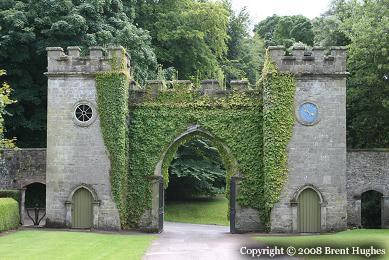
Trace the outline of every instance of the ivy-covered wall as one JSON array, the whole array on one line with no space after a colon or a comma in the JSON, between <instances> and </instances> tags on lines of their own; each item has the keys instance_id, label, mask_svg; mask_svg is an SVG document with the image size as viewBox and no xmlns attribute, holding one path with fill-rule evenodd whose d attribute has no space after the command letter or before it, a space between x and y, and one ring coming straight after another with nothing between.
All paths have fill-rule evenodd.
<instances>
[{"instance_id":1,"label":"ivy-covered wall","mask_svg":"<svg viewBox=\"0 0 389 260\"><path fill-rule=\"evenodd\" d=\"M125 50L122 48L116 56L112 57L111 64L111 71L105 72L99 72L96 76L97 104L100 118L102 133L105 145L108 151L111 164L111 170L110 174L111 178L112 193L118 209L122 228L128 228L128 214L129 210L127 204L128 152L129 154L128 143L128 89L130 77L127 70L125 59Z\"/></svg>"},{"instance_id":2,"label":"ivy-covered wall","mask_svg":"<svg viewBox=\"0 0 389 260\"><path fill-rule=\"evenodd\" d=\"M287 146L292 136L295 116L294 115L294 99L296 88L296 81L294 75L287 73L281 73L271 59L268 51L266 54L261 84L263 89L263 167L265 187L264 192L266 199L261 212L261 218L269 230L270 218L271 212L275 204L279 201L282 189L288 178L288 163Z\"/></svg>"},{"instance_id":3,"label":"ivy-covered wall","mask_svg":"<svg viewBox=\"0 0 389 260\"><path fill-rule=\"evenodd\" d=\"M261 160L262 140L262 107L261 96L259 92L240 92L226 93L218 97L214 96L202 95L198 92L179 87L162 91L156 96L149 92L143 93L141 99L139 93L133 92L133 96L130 100L129 147L129 166L128 191L129 222L135 227L145 210L151 208L151 183L149 177L154 175L154 171L163 154L176 137L184 132L192 125L198 125L203 129L215 136L217 140L211 140L216 147L221 144L227 145L234 158L219 149L227 169L228 180L235 171L239 171L244 177L239 199L242 205L259 209L263 191L262 164ZM179 142L175 147L171 148L165 158L163 169L165 173L165 184L168 184L167 168L178 146ZM233 161L239 162L236 170ZM187 141L192 137L188 136L182 142Z\"/></svg>"},{"instance_id":4,"label":"ivy-covered wall","mask_svg":"<svg viewBox=\"0 0 389 260\"><path fill-rule=\"evenodd\" d=\"M219 151L227 169L227 184L233 174L239 173L242 178L238 198L239 206L257 209L264 224L269 224L271 210L278 201L283 186L287 177L287 157L286 148L292 133L293 121L293 100L295 89L295 80L292 75L278 73L277 69L268 56L259 89L263 89L264 101L260 90L232 91L222 91L205 94L181 84L170 84L169 90L165 84L143 90L132 90L128 93L128 83L129 77L124 67L120 66L121 62L113 59L112 71L98 74L96 78L98 99L98 106L104 140L110 155L111 165L111 180L113 195L118 207L123 228L138 227L143 214L152 207L152 178L159 160L164 159L162 167L165 188L168 184L168 168L175 153L180 145L194 138L210 138L196 134L186 136L172 146L172 142L194 124L216 137L210 140ZM228 154L223 146L228 147Z\"/></svg>"}]
</instances>

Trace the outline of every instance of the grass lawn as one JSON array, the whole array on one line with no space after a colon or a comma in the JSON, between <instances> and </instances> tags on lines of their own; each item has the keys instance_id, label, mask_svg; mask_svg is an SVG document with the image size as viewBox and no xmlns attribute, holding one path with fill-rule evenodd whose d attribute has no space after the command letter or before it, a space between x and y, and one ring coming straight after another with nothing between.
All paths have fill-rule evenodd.
<instances>
[{"instance_id":1,"label":"grass lawn","mask_svg":"<svg viewBox=\"0 0 389 260\"><path fill-rule=\"evenodd\" d=\"M13 233L0 235L0 259L84 259L141 259L149 246L156 236L150 235L107 234L100 234L85 232L49 231L40 231L18 231Z\"/></svg>"},{"instance_id":2,"label":"grass lawn","mask_svg":"<svg viewBox=\"0 0 389 260\"><path fill-rule=\"evenodd\" d=\"M269 236L255 237L259 240L268 245L278 245L286 248L289 246L299 247L303 248L320 246L323 247L327 246L339 248L343 248L350 247L350 255L340 257L334 256L330 257L320 256L322 257L314 256L306 256L302 258L307 259L367 259L364 257L357 258L355 255L351 255L351 247L356 246L372 246L386 249L386 255L373 259L389 259L389 230L377 229L362 229L360 230L352 230L341 232L334 234L310 235L290 236Z\"/></svg>"},{"instance_id":3,"label":"grass lawn","mask_svg":"<svg viewBox=\"0 0 389 260\"><path fill-rule=\"evenodd\" d=\"M229 222L227 218L228 200L223 196L212 199L199 199L187 201L178 201L166 202L165 211L165 221L179 222L199 224L208 224L225 225L229 225Z\"/></svg>"}]
</instances>

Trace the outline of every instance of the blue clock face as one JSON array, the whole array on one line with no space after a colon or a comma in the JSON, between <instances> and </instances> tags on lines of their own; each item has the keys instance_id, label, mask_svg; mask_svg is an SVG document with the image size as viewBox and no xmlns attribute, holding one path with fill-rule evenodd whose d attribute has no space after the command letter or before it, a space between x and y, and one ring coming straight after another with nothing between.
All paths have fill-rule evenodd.
<instances>
[{"instance_id":1,"label":"blue clock face","mask_svg":"<svg viewBox=\"0 0 389 260\"><path fill-rule=\"evenodd\" d=\"M318 112L319 114L318 108L315 104L308 102L303 104L302 104L299 109L299 116L301 121L306 124L313 124L317 121L318 117Z\"/></svg>"}]
</instances>

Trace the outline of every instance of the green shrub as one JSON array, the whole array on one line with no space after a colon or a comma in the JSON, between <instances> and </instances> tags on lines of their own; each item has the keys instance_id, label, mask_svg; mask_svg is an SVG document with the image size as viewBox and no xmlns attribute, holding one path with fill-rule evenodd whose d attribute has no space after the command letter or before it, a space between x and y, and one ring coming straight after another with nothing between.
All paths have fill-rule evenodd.
<instances>
[{"instance_id":1,"label":"green shrub","mask_svg":"<svg viewBox=\"0 0 389 260\"><path fill-rule=\"evenodd\" d=\"M19 211L19 206L17 201L11 198L0 198L0 232L8 230L17 228L20 222Z\"/></svg>"},{"instance_id":2,"label":"green shrub","mask_svg":"<svg viewBox=\"0 0 389 260\"><path fill-rule=\"evenodd\" d=\"M18 190L0 190L0 198L12 198L19 202L20 200L20 191Z\"/></svg>"}]
</instances>

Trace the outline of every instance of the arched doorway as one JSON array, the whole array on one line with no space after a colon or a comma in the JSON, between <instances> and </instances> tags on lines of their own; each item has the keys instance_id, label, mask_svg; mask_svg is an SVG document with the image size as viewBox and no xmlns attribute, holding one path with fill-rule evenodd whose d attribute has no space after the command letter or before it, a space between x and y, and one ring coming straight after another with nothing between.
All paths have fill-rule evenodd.
<instances>
[{"instance_id":1,"label":"arched doorway","mask_svg":"<svg viewBox=\"0 0 389 260\"><path fill-rule=\"evenodd\" d=\"M166 183L169 179L169 168L175 155L179 148L181 146L195 140L200 140L206 142L214 147L219 155L226 172L224 177L225 191L227 196L226 209L224 215L225 217L229 216L230 227L230 231L234 233L235 227L235 201L236 203L235 184L233 189L230 189L231 180L233 176L237 175L238 171L237 163L231 152L227 146L217 138L208 132L196 126L196 127L191 128L187 131L179 136L165 149L155 170L155 175L161 179L159 188L158 205L154 199L153 202L153 209L158 206L159 210L154 210L154 212L158 212L159 216L158 227L159 231L163 230L164 213L165 203L165 196L164 192L166 187Z\"/></svg>"},{"instance_id":2,"label":"arched doorway","mask_svg":"<svg viewBox=\"0 0 389 260\"><path fill-rule=\"evenodd\" d=\"M316 191L311 188L306 188L299 194L298 201L298 232L305 233L316 233L321 231L321 211L320 198Z\"/></svg>"},{"instance_id":3,"label":"arched doorway","mask_svg":"<svg viewBox=\"0 0 389 260\"><path fill-rule=\"evenodd\" d=\"M92 228L93 224L93 197L91 193L87 189L82 187L77 190L73 195L72 202L72 228L81 229L87 229Z\"/></svg>"},{"instance_id":4,"label":"arched doorway","mask_svg":"<svg viewBox=\"0 0 389 260\"><path fill-rule=\"evenodd\" d=\"M21 208L22 212L21 216L23 225L28 225L28 226L32 225L37 226L45 225L45 220L46 198L46 185L42 183L38 182L34 182L29 184L25 186L23 190L22 199L23 207Z\"/></svg>"},{"instance_id":5,"label":"arched doorway","mask_svg":"<svg viewBox=\"0 0 389 260\"><path fill-rule=\"evenodd\" d=\"M383 194L377 191L373 190L370 190L363 193L362 192L361 201L361 224L363 228L380 228L382 227L381 218L382 213L381 210L382 210L381 203L383 195Z\"/></svg>"}]
</instances>

